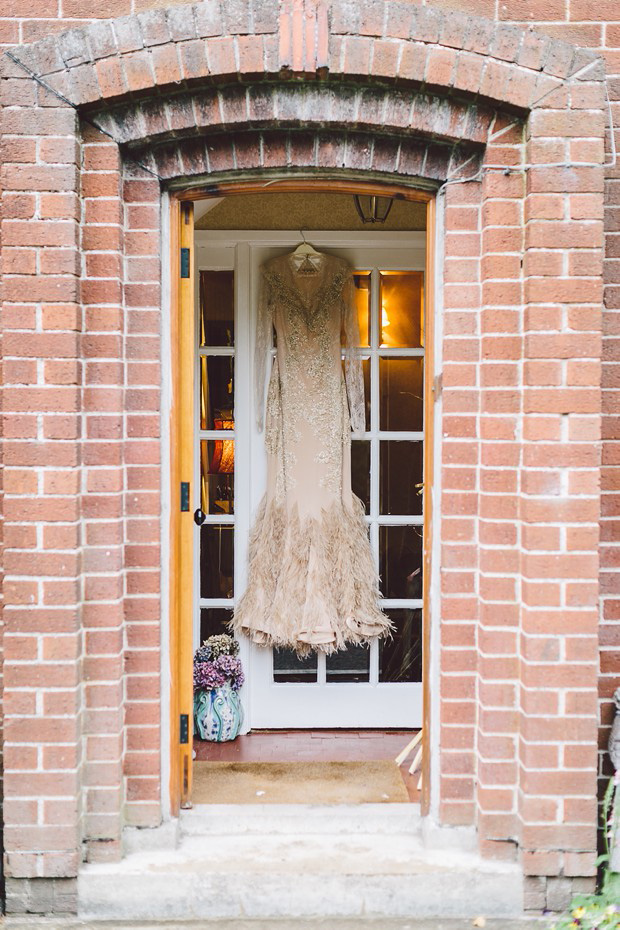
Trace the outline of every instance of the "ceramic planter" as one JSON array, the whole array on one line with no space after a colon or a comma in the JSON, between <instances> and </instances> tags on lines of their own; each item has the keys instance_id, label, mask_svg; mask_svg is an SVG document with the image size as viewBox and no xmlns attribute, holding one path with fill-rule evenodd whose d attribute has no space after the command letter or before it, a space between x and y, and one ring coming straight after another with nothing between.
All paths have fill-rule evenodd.
<instances>
[{"instance_id":1,"label":"ceramic planter","mask_svg":"<svg viewBox=\"0 0 620 930\"><path fill-rule=\"evenodd\" d=\"M238 692L234 691L228 683L213 690L202 690L194 693L194 714L195 732L201 739L216 742L230 741L236 738L241 728L243 721L243 710Z\"/></svg>"}]
</instances>

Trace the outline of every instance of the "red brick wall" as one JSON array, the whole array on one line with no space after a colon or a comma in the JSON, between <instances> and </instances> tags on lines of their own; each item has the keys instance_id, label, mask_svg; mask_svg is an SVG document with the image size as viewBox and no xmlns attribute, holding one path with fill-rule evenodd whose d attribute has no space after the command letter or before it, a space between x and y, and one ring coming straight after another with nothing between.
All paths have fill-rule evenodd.
<instances>
[{"instance_id":1,"label":"red brick wall","mask_svg":"<svg viewBox=\"0 0 620 930\"><path fill-rule=\"evenodd\" d=\"M479 653L478 774L479 820L484 830L489 854L514 857L514 847L505 840L519 834L519 808L519 693L519 656L523 650L519 641L520 613L520 551L525 545L519 494L521 488L519 434L526 380L521 361L524 350L522 335L525 279L522 274L519 252L523 239L525 180L521 173L506 175L492 173L484 179L481 192L481 262L480 316L479 421L480 450L478 546L479 550L479 617L476 646ZM499 125L488 146L488 157L491 164L518 166L527 158L522 125Z\"/></svg>"},{"instance_id":2,"label":"red brick wall","mask_svg":"<svg viewBox=\"0 0 620 930\"><path fill-rule=\"evenodd\" d=\"M124 290L126 379L125 414L125 460L126 466L124 563L126 567L125 628L126 738L124 768L126 783L126 822L139 826L148 826L158 822L161 815L160 752L161 740L168 742L168 734L160 734L160 703L162 692L160 677L160 636L161 620L160 586L161 566L160 537L162 448L160 439L162 323L161 290L160 188L158 182L142 169L126 166L123 187L124 218L125 286Z\"/></svg>"},{"instance_id":3,"label":"red brick wall","mask_svg":"<svg viewBox=\"0 0 620 930\"><path fill-rule=\"evenodd\" d=\"M600 633L600 714L604 726L601 732L601 746L606 742L605 733L613 713L610 697L618 678L619 656L620 592L618 588L618 515L620 507L618 470L620 461L616 410L619 402L617 364L618 312L620 308L620 175L617 167L607 172L605 227L606 231L605 296L603 315L604 337L604 370L602 376L604 412L603 433L605 441L602 480L603 498L601 528L601 581L602 611ZM620 7L614 0L434 0L425 4L431 7L457 11L524 26L565 41L600 51L606 61L608 90L618 148L620 143ZM6 0L0 12L0 48L41 39L51 33L99 19L124 15L167 6L162 0L110 0L106 3L87 0L35 0L27 6L22 0ZM367 24L380 7L372 2L362 4L340 3L342 21L354 29L362 10ZM392 1L393 16L399 15L398 7L415 6L415 0ZM611 161L610 134L607 139L607 159Z\"/></svg>"},{"instance_id":4,"label":"red brick wall","mask_svg":"<svg viewBox=\"0 0 620 930\"><path fill-rule=\"evenodd\" d=\"M13 783L4 800L6 868L13 878L70 874L77 869L82 831L81 791L83 748L82 662L83 646L81 573L83 554L81 521L80 468L82 463L80 394L81 346L79 215L79 146L75 145L76 119L74 111L58 106L31 85L15 89L19 104L4 123L4 196L3 235L4 414L5 520L4 754L5 784Z\"/></svg>"},{"instance_id":5,"label":"red brick wall","mask_svg":"<svg viewBox=\"0 0 620 930\"><path fill-rule=\"evenodd\" d=\"M271 7L237 0L197 26L213 38L193 40L187 15L126 20L116 28L123 58L110 54L111 33L103 24L85 46L79 32L62 39L59 52L48 42L37 57L23 49L25 65L78 104L117 141L144 146L122 164L115 143L85 123L77 133L74 112L15 63L6 64L4 212L6 564L7 862L10 878L74 876L82 838L89 858L118 856L122 823L150 826L160 819L160 429L161 331L159 183L153 178L290 164L477 179L445 187L441 555L441 816L445 823L477 823L484 852L506 858L522 852L531 907L557 903L593 873L598 590L599 359L602 174L596 167L546 168L535 165L601 161L605 101L594 56L455 14L445 18L398 0L333 3L329 46L324 17L309 43L285 15L278 44ZM317 84L303 133L295 124L301 83L286 83L291 130L280 133L272 97L252 90L191 106L187 96L163 113L148 88L212 74L215 80L237 80L237 70L277 74L281 66L367 82L369 75L393 76L436 93L407 106L408 97L373 88L340 111ZM606 442L602 563L604 602L602 695L606 714L613 680L614 603L612 587L613 441ZM31 41L75 15L117 15L134 11L119 0L103 12L63 0L63 8L39 0L39 19L0 18L6 44ZM541 32L596 47L618 41L617 26L538 23ZM503 20L527 5L480 1L447 6ZM606 353L613 347L614 235L609 234ZM614 363L605 361L606 429L613 430ZM128 87L144 94L114 110L99 101ZM401 138L411 128L444 136L440 145ZM453 86L459 95L482 95L483 106L444 99ZM566 15L563 3L540 3L547 15ZM49 793L65 795L65 805L47 810ZM393 138L380 146L371 130L378 125ZM523 114L535 103L529 122L505 112L507 105ZM358 113L344 146L341 125ZM617 53L607 52L608 65L620 71ZM477 176L482 145L487 172ZM501 166L535 166L503 174ZM618 208L607 207L612 228Z\"/></svg>"},{"instance_id":6,"label":"red brick wall","mask_svg":"<svg viewBox=\"0 0 620 930\"><path fill-rule=\"evenodd\" d=\"M84 748L84 831L90 842L89 859L104 858L118 852L121 831L120 812L123 800L124 710L123 654L124 650L123 618L126 574L123 555L126 469L124 450L125 367L123 345L125 326L123 303L123 220L121 196L121 166L118 147L87 126L82 131L81 228L82 373L82 444L84 457L82 491L84 564L83 589L85 743Z\"/></svg>"},{"instance_id":7,"label":"red brick wall","mask_svg":"<svg viewBox=\"0 0 620 930\"><path fill-rule=\"evenodd\" d=\"M569 88L570 112L560 112L558 94L549 95L530 120L531 132L526 151L527 162L545 162L529 171L526 182L525 240L528 253L524 268L525 278L523 434L521 461L522 523L521 717L519 753L525 868L535 886L547 874L547 904L573 876L595 875L594 863L584 852L596 829L594 796L597 747L591 737L596 719L598 592L599 449L597 443L601 431L600 362L600 309L602 300L600 195L603 185L603 172L586 164L603 158L604 106L603 86L586 82ZM553 169L545 166L555 160L583 161L585 167Z\"/></svg>"},{"instance_id":8,"label":"red brick wall","mask_svg":"<svg viewBox=\"0 0 620 930\"><path fill-rule=\"evenodd\" d=\"M618 344L620 299L620 161L606 172L605 215L604 219L606 241L604 269L605 289L602 318L603 332L603 368L601 376L603 395L603 468L601 478L602 497L600 529L600 616L599 639L600 645L599 712L601 723L600 773L609 774L609 765L605 752L612 711L611 696L620 679L620 522L620 468L619 435L617 410L620 403L620 384L618 370L620 355ZM434 0L426 5L448 9L454 9L532 28L561 40L597 50L606 59L607 89L614 126L616 149L620 149L620 5L613 0L459 0ZM587 209L588 198L584 197L576 218L590 224L604 218ZM592 449L585 436L583 455L586 469ZM611 135L607 132L606 161L612 162ZM596 352L589 368L596 379ZM577 361L585 374L587 364Z\"/></svg>"}]
</instances>

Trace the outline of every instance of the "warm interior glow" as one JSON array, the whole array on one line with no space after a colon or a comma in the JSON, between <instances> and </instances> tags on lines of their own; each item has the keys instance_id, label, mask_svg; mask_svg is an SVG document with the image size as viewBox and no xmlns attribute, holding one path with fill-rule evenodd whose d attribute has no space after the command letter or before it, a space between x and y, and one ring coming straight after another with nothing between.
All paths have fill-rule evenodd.
<instances>
[{"instance_id":1,"label":"warm interior glow","mask_svg":"<svg viewBox=\"0 0 620 930\"><path fill-rule=\"evenodd\" d=\"M214 440L214 449L209 471L210 474L229 474L234 472L234 440L230 439ZM232 430L234 427L234 420L229 420L214 419L214 428L217 430Z\"/></svg>"},{"instance_id":2,"label":"warm interior glow","mask_svg":"<svg viewBox=\"0 0 620 930\"><path fill-rule=\"evenodd\" d=\"M386 348L394 347L395 344L391 338L389 333L386 334L386 331L392 324L389 318L388 311L388 300L384 297L381 304L381 334L382 338L381 347L388 347Z\"/></svg>"},{"instance_id":3,"label":"warm interior glow","mask_svg":"<svg viewBox=\"0 0 620 930\"><path fill-rule=\"evenodd\" d=\"M369 306L370 284L370 273L366 271L356 271L354 277L355 283L355 287L354 291L357 311L360 339L360 346L364 347L369 345Z\"/></svg>"},{"instance_id":4,"label":"warm interior glow","mask_svg":"<svg viewBox=\"0 0 620 930\"><path fill-rule=\"evenodd\" d=\"M423 276L421 272L380 271L381 284L380 293L381 306L380 323L380 347L385 348L415 348L423 346Z\"/></svg>"}]
</instances>

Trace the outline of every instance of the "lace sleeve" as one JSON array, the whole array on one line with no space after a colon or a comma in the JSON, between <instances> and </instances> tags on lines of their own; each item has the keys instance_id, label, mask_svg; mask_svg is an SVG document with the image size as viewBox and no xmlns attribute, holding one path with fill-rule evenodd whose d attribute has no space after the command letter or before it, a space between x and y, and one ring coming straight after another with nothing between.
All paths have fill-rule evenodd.
<instances>
[{"instance_id":1,"label":"lace sleeve","mask_svg":"<svg viewBox=\"0 0 620 930\"><path fill-rule=\"evenodd\" d=\"M264 425L265 393L265 384L268 362L272 345L272 335L273 315L271 297L271 289L265 274L261 272L257 317L255 355L255 389L256 421L259 432L263 431Z\"/></svg>"},{"instance_id":2,"label":"lace sleeve","mask_svg":"<svg viewBox=\"0 0 620 930\"><path fill-rule=\"evenodd\" d=\"M357 310L355 305L353 276L350 274L342 292L343 304L343 327L345 351L345 380L350 413L351 427L355 436L359 436L365 432L365 402L363 373L360 347L360 340Z\"/></svg>"}]
</instances>

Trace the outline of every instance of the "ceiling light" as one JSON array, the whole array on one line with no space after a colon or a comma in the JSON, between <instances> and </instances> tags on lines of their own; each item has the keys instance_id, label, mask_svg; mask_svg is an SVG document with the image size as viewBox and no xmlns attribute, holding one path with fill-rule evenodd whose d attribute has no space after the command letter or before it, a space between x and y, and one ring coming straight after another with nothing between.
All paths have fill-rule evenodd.
<instances>
[{"instance_id":1,"label":"ceiling light","mask_svg":"<svg viewBox=\"0 0 620 930\"><path fill-rule=\"evenodd\" d=\"M385 223L392 207L393 202L392 198L373 195L354 195L354 200L356 209L361 221L365 224Z\"/></svg>"}]
</instances>

